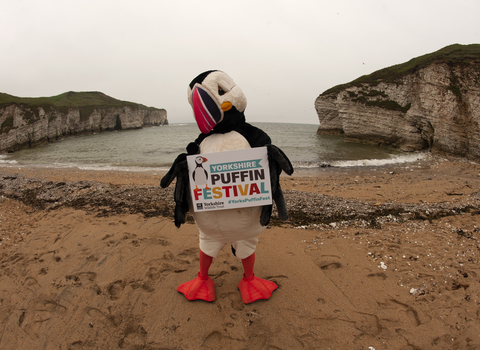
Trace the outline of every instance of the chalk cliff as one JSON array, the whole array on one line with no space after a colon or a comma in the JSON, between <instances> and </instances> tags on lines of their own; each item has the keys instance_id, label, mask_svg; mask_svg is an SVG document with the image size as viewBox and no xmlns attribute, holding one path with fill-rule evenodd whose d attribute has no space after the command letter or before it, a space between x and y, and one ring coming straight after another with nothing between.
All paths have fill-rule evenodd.
<instances>
[{"instance_id":1,"label":"chalk cliff","mask_svg":"<svg viewBox=\"0 0 480 350\"><path fill-rule=\"evenodd\" d=\"M163 109L148 107L138 104L114 99L100 92L70 92L49 98L20 98L0 93L0 123L1 127L0 140L0 153L15 151L24 148L32 147L56 140L66 136L104 132L107 131L133 129L159 125L168 125L167 112Z\"/></svg>"},{"instance_id":2,"label":"chalk cliff","mask_svg":"<svg viewBox=\"0 0 480 350\"><path fill-rule=\"evenodd\" d=\"M406 63L381 70L347 84L337 86L322 93L314 102L320 124L317 134L343 134L346 141L352 141L392 146L407 151L427 149L437 152L465 157L476 161L480 161L480 45L456 45L449 46L434 53L416 58Z\"/></svg>"}]
</instances>

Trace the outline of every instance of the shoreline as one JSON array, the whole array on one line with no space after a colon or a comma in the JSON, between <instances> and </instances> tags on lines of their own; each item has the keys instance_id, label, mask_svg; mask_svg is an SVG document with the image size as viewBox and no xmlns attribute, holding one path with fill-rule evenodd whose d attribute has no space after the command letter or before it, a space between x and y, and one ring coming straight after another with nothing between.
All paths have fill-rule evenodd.
<instances>
[{"instance_id":1,"label":"shoreline","mask_svg":"<svg viewBox=\"0 0 480 350\"><path fill-rule=\"evenodd\" d=\"M241 263L226 247L215 260L209 273L215 283L217 298L213 303L189 302L175 290L178 285L194 277L198 271L198 229L191 219L178 229L173 226L173 184L167 189L159 189L161 174L147 173L0 166L0 289L0 348L25 348L144 349L167 348L197 349L202 348L309 348L402 349L411 348L464 349L480 347L480 320L478 314L480 302L480 165L464 161L434 160L428 163L356 169L323 169L315 175L281 176L281 182L290 215L290 221L280 222L274 217L260 239L257 249L256 275L276 282L280 287L269 300L244 305L236 288L242 273Z\"/></svg>"},{"instance_id":2,"label":"shoreline","mask_svg":"<svg viewBox=\"0 0 480 350\"><path fill-rule=\"evenodd\" d=\"M31 178L36 173L42 175L55 172L64 173L71 175L76 173L89 172L100 174L99 178L118 173L129 174L138 174L148 176L163 176L170 168L117 167L119 168L111 167L107 168L83 166L60 166L52 165L30 164L0 163L0 169L10 173L14 173L18 170L19 173L28 174ZM304 177L321 176L327 173L337 173L345 174L351 172L358 172L395 169L428 167L432 164L438 162L444 162L449 160L442 158L438 158L429 154L427 156L418 160L387 164L373 165L332 166L328 164L317 167L297 167L292 177ZM284 172L281 177L289 177ZM459 159L456 161L464 162L465 160Z\"/></svg>"}]
</instances>

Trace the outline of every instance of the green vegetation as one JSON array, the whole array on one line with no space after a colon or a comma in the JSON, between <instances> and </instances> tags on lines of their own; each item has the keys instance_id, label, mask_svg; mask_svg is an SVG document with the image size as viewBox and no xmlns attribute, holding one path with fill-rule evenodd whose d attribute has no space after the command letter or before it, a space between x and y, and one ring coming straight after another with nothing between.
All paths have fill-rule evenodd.
<instances>
[{"instance_id":1,"label":"green vegetation","mask_svg":"<svg viewBox=\"0 0 480 350\"><path fill-rule=\"evenodd\" d=\"M459 87L451 84L450 83L449 88L457 97L461 97L461 93Z\"/></svg>"},{"instance_id":2,"label":"green vegetation","mask_svg":"<svg viewBox=\"0 0 480 350\"><path fill-rule=\"evenodd\" d=\"M370 93L363 96L359 96L351 101L364 104L367 106L376 106L385 109L393 110L398 111L405 113L410 109L411 105L411 103L407 104L404 108L398 102L391 100L369 100L365 97L366 96L377 96L379 95L383 97L387 97L389 96L383 93L371 95Z\"/></svg>"},{"instance_id":3,"label":"green vegetation","mask_svg":"<svg viewBox=\"0 0 480 350\"><path fill-rule=\"evenodd\" d=\"M1 132L8 132L13 126L13 117L11 116L5 119L0 128Z\"/></svg>"},{"instance_id":4,"label":"green vegetation","mask_svg":"<svg viewBox=\"0 0 480 350\"><path fill-rule=\"evenodd\" d=\"M357 94L353 91L347 91L350 97L352 98L357 97Z\"/></svg>"},{"instance_id":5,"label":"green vegetation","mask_svg":"<svg viewBox=\"0 0 480 350\"><path fill-rule=\"evenodd\" d=\"M378 96L385 97L385 98L389 96L385 93L381 91L376 90L372 90L370 91L366 94L364 95L370 97Z\"/></svg>"},{"instance_id":6,"label":"green vegetation","mask_svg":"<svg viewBox=\"0 0 480 350\"><path fill-rule=\"evenodd\" d=\"M435 62L443 62L449 65L466 65L475 64L480 65L480 44L462 45L458 44L454 44L432 53L415 58L405 63L389 67L375 72L369 75L365 75L349 83L336 86L323 92L320 96L335 95L350 87L356 86L359 87L363 84L367 84L371 86L377 86L380 82L395 83L400 83L402 78L406 75L411 74ZM456 85L452 83L451 88L454 94Z\"/></svg>"},{"instance_id":7,"label":"green vegetation","mask_svg":"<svg viewBox=\"0 0 480 350\"><path fill-rule=\"evenodd\" d=\"M74 92L70 91L56 96L48 97L28 98L17 97L3 93L0 93L0 106L13 103L29 105L33 107L54 106L60 108L64 107L69 108L80 108L90 106L97 106L105 108L116 107L121 107L127 105L133 107L137 107L142 105L134 103L115 99L100 92Z\"/></svg>"},{"instance_id":8,"label":"green vegetation","mask_svg":"<svg viewBox=\"0 0 480 350\"><path fill-rule=\"evenodd\" d=\"M461 94L460 89L458 86L458 78L456 77L452 78L450 78L450 82L449 89L459 98L461 98Z\"/></svg>"},{"instance_id":9,"label":"green vegetation","mask_svg":"<svg viewBox=\"0 0 480 350\"><path fill-rule=\"evenodd\" d=\"M367 101L366 104L368 106L377 106L386 109L400 111L404 113L406 113L410 108L412 103L408 103L405 107L403 107L398 103L396 101L390 100L381 100L379 101Z\"/></svg>"},{"instance_id":10,"label":"green vegetation","mask_svg":"<svg viewBox=\"0 0 480 350\"><path fill-rule=\"evenodd\" d=\"M59 95L50 97L28 98L17 97L4 93L0 93L0 107L8 105L15 104L24 106L26 111L25 118L31 121L33 121L39 118L39 106L47 112L53 109L57 109L61 112L67 112L71 109L80 109L80 117L83 121L90 116L94 109L98 109L119 108L127 106L133 109L156 109L152 107L148 107L134 103L115 99L100 92L74 92L70 91ZM6 121L2 125L2 132L5 123Z\"/></svg>"}]
</instances>

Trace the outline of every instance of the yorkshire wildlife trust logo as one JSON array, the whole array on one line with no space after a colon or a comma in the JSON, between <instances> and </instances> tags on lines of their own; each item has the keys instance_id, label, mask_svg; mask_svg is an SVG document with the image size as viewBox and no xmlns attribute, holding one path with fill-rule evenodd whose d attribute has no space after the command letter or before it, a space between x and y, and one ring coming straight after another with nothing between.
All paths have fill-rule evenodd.
<instances>
[{"instance_id":1,"label":"yorkshire wildlife trust logo","mask_svg":"<svg viewBox=\"0 0 480 350\"><path fill-rule=\"evenodd\" d=\"M255 206L260 206L272 204L270 178L267 151L266 147L248 149L187 156L187 160L189 171L191 197L194 204L194 211L200 211L228 209Z\"/></svg>"}]
</instances>

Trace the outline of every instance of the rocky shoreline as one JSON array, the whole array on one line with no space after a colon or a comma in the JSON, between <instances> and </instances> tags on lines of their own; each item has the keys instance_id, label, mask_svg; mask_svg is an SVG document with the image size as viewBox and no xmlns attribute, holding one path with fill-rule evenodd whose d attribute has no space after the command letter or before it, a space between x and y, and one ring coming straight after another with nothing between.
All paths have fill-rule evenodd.
<instances>
[{"instance_id":1,"label":"rocky shoreline","mask_svg":"<svg viewBox=\"0 0 480 350\"><path fill-rule=\"evenodd\" d=\"M5 173L0 170L1 181L0 186L0 195L19 201L33 208L49 211L65 207L83 210L98 217L122 214L141 214L147 217L163 216L173 218L174 208L173 195L174 185L166 189L150 184L124 185L94 181L52 181L41 178L27 177L13 173ZM289 214L289 220L285 222L279 220L274 206L273 216L269 226L306 227L313 227L321 225L353 224L364 227L379 228L384 222L405 222L409 220L431 220L465 213L480 214L480 193L475 191L467 195L459 202L430 202L420 201L420 203L380 203L351 198L346 198L309 191L292 189L283 189ZM284 182L291 180L282 178L283 186L288 188L289 184ZM193 218L188 214L187 222L193 223ZM450 192L449 197L456 194Z\"/></svg>"}]
</instances>

